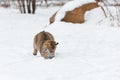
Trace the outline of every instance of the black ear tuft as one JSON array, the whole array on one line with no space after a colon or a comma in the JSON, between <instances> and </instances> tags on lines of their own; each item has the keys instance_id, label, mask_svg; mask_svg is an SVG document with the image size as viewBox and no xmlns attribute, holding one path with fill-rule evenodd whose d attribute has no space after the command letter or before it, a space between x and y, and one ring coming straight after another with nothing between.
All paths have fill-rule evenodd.
<instances>
[{"instance_id":1,"label":"black ear tuft","mask_svg":"<svg viewBox=\"0 0 120 80\"><path fill-rule=\"evenodd\" d=\"M59 43L58 42L54 45L58 45Z\"/></svg>"}]
</instances>

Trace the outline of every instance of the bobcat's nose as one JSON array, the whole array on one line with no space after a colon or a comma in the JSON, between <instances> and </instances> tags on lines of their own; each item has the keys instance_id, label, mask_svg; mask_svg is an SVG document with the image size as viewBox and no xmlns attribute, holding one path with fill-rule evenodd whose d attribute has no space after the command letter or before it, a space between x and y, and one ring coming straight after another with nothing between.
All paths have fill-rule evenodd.
<instances>
[{"instance_id":1,"label":"bobcat's nose","mask_svg":"<svg viewBox=\"0 0 120 80\"><path fill-rule=\"evenodd\" d=\"M49 57L49 59L52 59L52 57Z\"/></svg>"},{"instance_id":2,"label":"bobcat's nose","mask_svg":"<svg viewBox=\"0 0 120 80\"><path fill-rule=\"evenodd\" d=\"M55 56L51 56L51 57L48 58L51 59Z\"/></svg>"}]
</instances>

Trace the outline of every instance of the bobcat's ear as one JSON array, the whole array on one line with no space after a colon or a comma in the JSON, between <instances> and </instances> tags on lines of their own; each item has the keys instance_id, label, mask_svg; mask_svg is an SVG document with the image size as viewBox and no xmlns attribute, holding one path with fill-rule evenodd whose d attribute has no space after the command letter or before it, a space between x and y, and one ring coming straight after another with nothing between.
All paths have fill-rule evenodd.
<instances>
[{"instance_id":1,"label":"bobcat's ear","mask_svg":"<svg viewBox=\"0 0 120 80\"><path fill-rule=\"evenodd\" d=\"M60 44L58 43L58 42L54 44L56 45Z\"/></svg>"}]
</instances>

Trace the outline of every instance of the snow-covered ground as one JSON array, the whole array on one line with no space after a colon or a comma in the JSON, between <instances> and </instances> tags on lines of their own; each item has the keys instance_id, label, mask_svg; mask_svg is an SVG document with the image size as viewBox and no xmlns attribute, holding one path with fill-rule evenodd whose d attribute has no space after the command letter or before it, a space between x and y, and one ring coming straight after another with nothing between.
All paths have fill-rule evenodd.
<instances>
[{"instance_id":1,"label":"snow-covered ground","mask_svg":"<svg viewBox=\"0 0 120 80\"><path fill-rule=\"evenodd\" d=\"M103 18L100 17L100 18L96 20L95 19L99 17L100 16L97 15L93 17L91 16L93 15L95 10L92 12L87 12L90 14L86 14L86 20L87 22L83 24L76 24L61 22L56 22L50 25L45 29L45 25L49 25L49 17L60 8L58 7L52 7L48 8L44 8L42 9L40 8L38 9L36 14L34 15L26 14L28 15L21 14L17 11L14 9L6 9L0 8L0 80L120 80L120 28L118 27L110 27L104 18L104 16L102 21L96 21ZM56 54L55 58L46 60L39 55L35 56L32 55L33 49L33 38L35 34L43 30L49 31L49 32L53 34L56 40L59 44L56 50ZM94 19L92 22L91 18Z\"/></svg>"}]
</instances>

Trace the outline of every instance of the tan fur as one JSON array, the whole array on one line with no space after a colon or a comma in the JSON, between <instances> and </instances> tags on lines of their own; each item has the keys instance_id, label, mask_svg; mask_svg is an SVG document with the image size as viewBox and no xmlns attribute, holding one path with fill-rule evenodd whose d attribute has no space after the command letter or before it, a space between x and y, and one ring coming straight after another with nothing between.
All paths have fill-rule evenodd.
<instances>
[{"instance_id":1,"label":"tan fur","mask_svg":"<svg viewBox=\"0 0 120 80\"><path fill-rule=\"evenodd\" d=\"M74 9L75 10L69 11L67 11L65 16L61 21L69 22L76 23L84 23L85 22L84 17L85 12L92 9L99 7L97 2L95 2L91 3L85 4L79 7ZM57 12L54 14L53 15L50 19L50 23L53 23L55 21L55 17L57 13Z\"/></svg>"},{"instance_id":2,"label":"tan fur","mask_svg":"<svg viewBox=\"0 0 120 80\"><path fill-rule=\"evenodd\" d=\"M54 57L54 55L57 44L55 41L53 36L51 36L53 35L48 32L43 32L45 31L41 32L36 35L35 35L34 39L34 43L33 44L34 48L33 55L37 55L38 50L43 58L44 57L46 59L50 58L50 59ZM49 52L49 54L46 53Z\"/></svg>"},{"instance_id":3,"label":"tan fur","mask_svg":"<svg viewBox=\"0 0 120 80\"><path fill-rule=\"evenodd\" d=\"M58 11L56 12L51 16L53 17L50 17L50 24L51 24L55 21L55 17Z\"/></svg>"}]
</instances>

